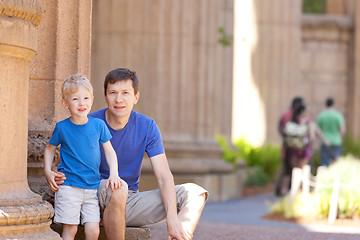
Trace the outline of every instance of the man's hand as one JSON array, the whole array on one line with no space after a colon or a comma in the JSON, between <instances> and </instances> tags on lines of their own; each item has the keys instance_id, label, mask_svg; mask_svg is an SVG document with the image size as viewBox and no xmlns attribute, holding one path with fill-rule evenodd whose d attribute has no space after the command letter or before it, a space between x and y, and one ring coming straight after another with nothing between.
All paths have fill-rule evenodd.
<instances>
[{"instance_id":1,"label":"man's hand","mask_svg":"<svg viewBox=\"0 0 360 240\"><path fill-rule=\"evenodd\" d=\"M323 142L324 142L324 144L328 147L332 146L331 145L330 141L329 141L325 138Z\"/></svg>"},{"instance_id":2,"label":"man's hand","mask_svg":"<svg viewBox=\"0 0 360 240\"><path fill-rule=\"evenodd\" d=\"M59 185L63 183L66 178L64 173L53 171L45 171L45 174L48 185L50 189L50 190L55 192L59 190Z\"/></svg>"},{"instance_id":3,"label":"man's hand","mask_svg":"<svg viewBox=\"0 0 360 240\"><path fill-rule=\"evenodd\" d=\"M64 173L59 172L57 168L58 166L57 164L53 164L51 168L52 171L58 174L55 175L55 181L57 185L59 185L63 184L66 178Z\"/></svg>"},{"instance_id":4,"label":"man's hand","mask_svg":"<svg viewBox=\"0 0 360 240\"><path fill-rule=\"evenodd\" d=\"M193 236L193 234L189 231L183 228L183 227L176 217L176 220L172 220L172 221L169 219L165 220L167 221L168 239L169 240L174 240L172 239L179 240L191 240Z\"/></svg>"}]
</instances>

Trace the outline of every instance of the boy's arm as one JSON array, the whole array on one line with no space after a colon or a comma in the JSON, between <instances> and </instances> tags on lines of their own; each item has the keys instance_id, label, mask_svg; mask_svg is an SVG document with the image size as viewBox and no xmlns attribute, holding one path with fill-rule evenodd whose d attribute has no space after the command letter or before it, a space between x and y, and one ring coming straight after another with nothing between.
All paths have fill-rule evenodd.
<instances>
[{"instance_id":1,"label":"boy's arm","mask_svg":"<svg viewBox=\"0 0 360 240\"><path fill-rule=\"evenodd\" d=\"M122 185L122 183L118 174L118 163L116 153L111 144L110 140L102 144L107 162L110 170L110 175L107 182L106 187L107 190L109 186L110 184L111 189L114 190L120 188Z\"/></svg>"},{"instance_id":2,"label":"boy's arm","mask_svg":"<svg viewBox=\"0 0 360 240\"><path fill-rule=\"evenodd\" d=\"M64 174L53 171L52 170L52 164L54 159L55 153L57 147L50 144L48 144L45 149L44 154L44 170L48 185L51 191L55 191L59 190L59 187L55 180L55 178L62 178Z\"/></svg>"}]
</instances>

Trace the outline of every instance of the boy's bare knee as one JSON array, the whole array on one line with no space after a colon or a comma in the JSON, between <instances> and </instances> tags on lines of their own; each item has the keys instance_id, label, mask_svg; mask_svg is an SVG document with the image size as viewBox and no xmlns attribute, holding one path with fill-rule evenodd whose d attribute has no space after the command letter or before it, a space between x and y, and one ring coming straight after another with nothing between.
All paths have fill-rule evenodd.
<instances>
[{"instance_id":1,"label":"boy's bare knee","mask_svg":"<svg viewBox=\"0 0 360 240\"><path fill-rule=\"evenodd\" d=\"M94 228L85 229L85 232L86 236L91 236L91 237L95 236L94 237L99 235L100 234L100 230L97 226L97 228L94 227Z\"/></svg>"},{"instance_id":2,"label":"boy's bare knee","mask_svg":"<svg viewBox=\"0 0 360 240\"><path fill-rule=\"evenodd\" d=\"M77 232L77 225L73 225L63 224L62 239L66 239L64 240L70 239L74 239L75 236Z\"/></svg>"},{"instance_id":3,"label":"boy's bare knee","mask_svg":"<svg viewBox=\"0 0 360 240\"><path fill-rule=\"evenodd\" d=\"M84 228L86 238L87 240L94 239L98 239L98 237L100 233L100 229L98 223L85 223L85 230Z\"/></svg>"}]
</instances>

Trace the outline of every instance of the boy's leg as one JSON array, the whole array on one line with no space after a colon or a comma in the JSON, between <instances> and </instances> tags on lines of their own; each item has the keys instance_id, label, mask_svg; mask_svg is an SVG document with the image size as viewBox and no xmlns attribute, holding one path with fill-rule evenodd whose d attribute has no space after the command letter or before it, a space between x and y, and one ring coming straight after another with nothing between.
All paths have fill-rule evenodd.
<instances>
[{"instance_id":1,"label":"boy's leg","mask_svg":"<svg viewBox=\"0 0 360 240\"><path fill-rule=\"evenodd\" d=\"M98 222L86 222L84 225L85 234L86 240L97 240L99 236L100 233L99 224Z\"/></svg>"},{"instance_id":2,"label":"boy's leg","mask_svg":"<svg viewBox=\"0 0 360 240\"><path fill-rule=\"evenodd\" d=\"M65 240L74 240L77 230L78 225L63 224L62 239Z\"/></svg>"},{"instance_id":3,"label":"boy's leg","mask_svg":"<svg viewBox=\"0 0 360 240\"><path fill-rule=\"evenodd\" d=\"M81 208L81 223L84 225L85 231L86 240L97 240L100 232L99 226L100 218L100 211L99 202L97 194L97 189L84 189L84 195L83 202Z\"/></svg>"},{"instance_id":4,"label":"boy's leg","mask_svg":"<svg viewBox=\"0 0 360 240\"><path fill-rule=\"evenodd\" d=\"M82 198L82 189L75 188L68 186L64 185L60 185L60 189L55 193L55 213L54 222L63 224L62 238L66 240L70 239L74 239L77 231L77 227L79 223L81 206Z\"/></svg>"}]
</instances>

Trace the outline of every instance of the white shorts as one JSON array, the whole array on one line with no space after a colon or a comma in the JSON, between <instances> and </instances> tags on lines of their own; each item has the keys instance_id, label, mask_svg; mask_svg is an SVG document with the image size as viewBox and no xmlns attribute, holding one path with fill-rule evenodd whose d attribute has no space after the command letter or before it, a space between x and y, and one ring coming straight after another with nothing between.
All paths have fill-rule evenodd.
<instances>
[{"instance_id":1,"label":"white shorts","mask_svg":"<svg viewBox=\"0 0 360 240\"><path fill-rule=\"evenodd\" d=\"M55 193L55 213L54 222L63 224L78 225L81 217L81 224L88 222L100 222L100 212L99 203L97 195L97 189L85 189L77 188L65 185L60 185L60 189Z\"/></svg>"}]
</instances>

